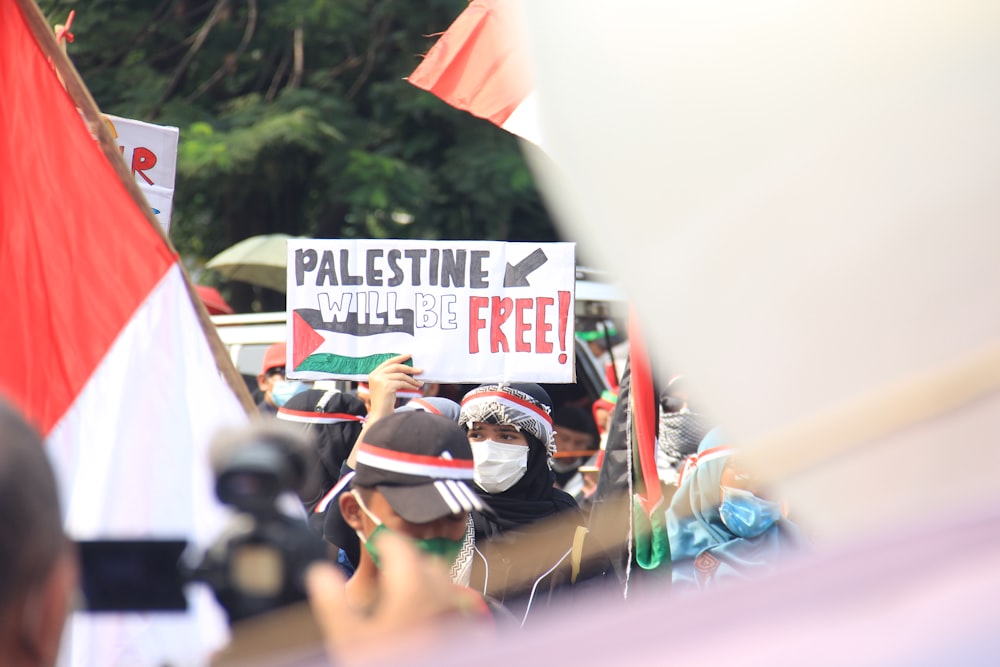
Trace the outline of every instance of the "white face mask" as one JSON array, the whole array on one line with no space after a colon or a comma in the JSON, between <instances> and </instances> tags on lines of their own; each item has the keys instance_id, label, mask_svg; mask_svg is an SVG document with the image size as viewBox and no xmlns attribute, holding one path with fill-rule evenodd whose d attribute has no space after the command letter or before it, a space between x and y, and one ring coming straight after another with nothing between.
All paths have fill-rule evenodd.
<instances>
[{"instance_id":1,"label":"white face mask","mask_svg":"<svg viewBox=\"0 0 1000 667\"><path fill-rule=\"evenodd\" d=\"M509 489L523 477L527 469L528 446L501 443L490 440L470 442L474 463L474 482L487 493L500 493Z\"/></svg>"}]
</instances>

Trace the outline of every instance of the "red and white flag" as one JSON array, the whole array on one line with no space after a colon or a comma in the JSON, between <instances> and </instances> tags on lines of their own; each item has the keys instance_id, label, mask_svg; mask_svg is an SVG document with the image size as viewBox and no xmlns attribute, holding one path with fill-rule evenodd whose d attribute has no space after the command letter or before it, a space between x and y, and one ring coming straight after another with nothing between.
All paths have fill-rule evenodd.
<instances>
[{"instance_id":1,"label":"red and white flag","mask_svg":"<svg viewBox=\"0 0 1000 667\"><path fill-rule=\"evenodd\" d=\"M217 428L246 422L247 416L232 389L224 382L190 297L178 257L145 216L94 139L31 30L28 13L15 2L0 2L0 189L0 346L5 358L0 367L0 393L19 407L43 434L57 475L68 534L77 539L132 537L181 537L204 546L220 532L226 514L214 497L206 446ZM68 653L74 665L130 665L199 664L208 649L225 638L222 612L204 595L187 615L87 616L77 613L70 627Z\"/></svg>"},{"instance_id":2,"label":"red and white flag","mask_svg":"<svg viewBox=\"0 0 1000 667\"><path fill-rule=\"evenodd\" d=\"M533 82L516 3L509 0L473 0L429 51L420 65L407 79L410 83L435 95L450 105L492 122L502 128L540 146L544 145L537 114Z\"/></svg>"}]
</instances>

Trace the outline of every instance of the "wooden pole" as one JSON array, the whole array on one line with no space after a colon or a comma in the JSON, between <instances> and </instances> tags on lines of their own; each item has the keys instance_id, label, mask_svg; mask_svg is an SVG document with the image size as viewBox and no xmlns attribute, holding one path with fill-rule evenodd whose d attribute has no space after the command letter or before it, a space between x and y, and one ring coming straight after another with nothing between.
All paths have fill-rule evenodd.
<instances>
[{"instance_id":1,"label":"wooden pole","mask_svg":"<svg viewBox=\"0 0 1000 667\"><path fill-rule=\"evenodd\" d=\"M216 366L238 398L248 415L254 416L258 414L256 406L241 375L238 371L220 338L211 319L174 247L153 212L120 154L118 147L107 127L102 114L66 53L58 45L53 30L33 0L16 0L35 39L58 73L68 93L81 112L91 132L95 136L102 151L144 216L178 260L188 294L215 359Z\"/></svg>"}]
</instances>

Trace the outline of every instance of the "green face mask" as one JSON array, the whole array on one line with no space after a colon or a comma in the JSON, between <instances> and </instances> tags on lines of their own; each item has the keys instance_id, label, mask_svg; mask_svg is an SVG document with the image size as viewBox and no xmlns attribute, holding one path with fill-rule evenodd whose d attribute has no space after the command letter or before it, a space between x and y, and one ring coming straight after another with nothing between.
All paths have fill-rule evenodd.
<instances>
[{"instance_id":1,"label":"green face mask","mask_svg":"<svg viewBox=\"0 0 1000 667\"><path fill-rule=\"evenodd\" d=\"M439 558L449 565L455 561L459 554L464 540L453 540L441 537L423 539L409 538L418 548L422 552L433 557ZM380 567L380 556L375 544L378 540L376 536L381 533L391 531L381 520L370 512L358 494L352 491L362 510L376 525L372 532L367 539L357 530L358 536L376 567Z\"/></svg>"}]
</instances>

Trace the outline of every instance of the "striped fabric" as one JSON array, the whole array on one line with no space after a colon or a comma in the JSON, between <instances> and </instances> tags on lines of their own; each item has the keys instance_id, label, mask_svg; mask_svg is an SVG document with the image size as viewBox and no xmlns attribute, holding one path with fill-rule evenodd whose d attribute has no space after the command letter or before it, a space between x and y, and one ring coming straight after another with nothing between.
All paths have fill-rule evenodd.
<instances>
[{"instance_id":1,"label":"striped fabric","mask_svg":"<svg viewBox=\"0 0 1000 667\"><path fill-rule=\"evenodd\" d=\"M425 456L401 452L379 447L363 442L358 447L357 464L382 470L417 476L446 479L473 479L473 460L458 460L433 456Z\"/></svg>"},{"instance_id":2,"label":"striped fabric","mask_svg":"<svg viewBox=\"0 0 1000 667\"><path fill-rule=\"evenodd\" d=\"M278 409L277 418L287 421L300 423L319 424L333 424L347 422L364 422L365 418L361 416L357 415L341 413L330 413L289 409L284 406Z\"/></svg>"},{"instance_id":3,"label":"striped fabric","mask_svg":"<svg viewBox=\"0 0 1000 667\"><path fill-rule=\"evenodd\" d=\"M549 457L554 456L556 451L553 434L553 426L548 407L543 405L527 394L507 385L484 385L469 392L462 401L460 423L467 428L476 422L509 424L529 433L546 445Z\"/></svg>"}]
</instances>

